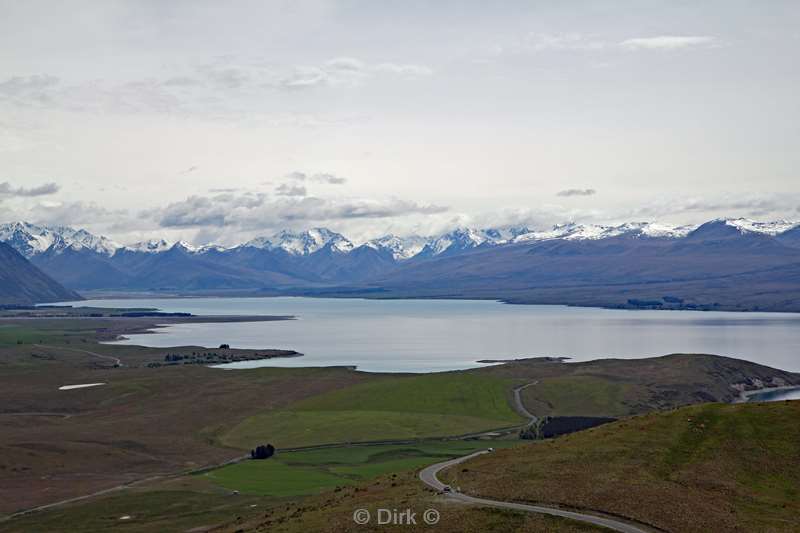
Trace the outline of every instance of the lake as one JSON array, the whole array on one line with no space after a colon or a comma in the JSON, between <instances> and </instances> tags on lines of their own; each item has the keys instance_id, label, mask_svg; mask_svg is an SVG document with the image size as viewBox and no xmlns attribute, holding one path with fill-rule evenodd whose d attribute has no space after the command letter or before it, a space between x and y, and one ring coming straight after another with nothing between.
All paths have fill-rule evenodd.
<instances>
[{"instance_id":1,"label":"lake","mask_svg":"<svg viewBox=\"0 0 800 533\"><path fill-rule=\"evenodd\" d=\"M457 300L380 300L280 297L272 298L209 298L89 300L72 304L105 307L151 307L167 312L225 315L295 315L298 320L269 322L172 325L153 334L133 335L120 343L160 347L195 344L213 348L225 343L237 348L289 348L304 353L304 357L233 363L232 367L279 366L287 367L344 365L375 372L425 372L471 368L482 365L477 360L549 356L565 356L577 362L600 358L636 358L674 353L709 353L745 359L787 370L800 371L800 314L629 310L616 310L559 306L509 305L491 301Z\"/></svg>"},{"instance_id":2,"label":"lake","mask_svg":"<svg viewBox=\"0 0 800 533\"><path fill-rule=\"evenodd\" d=\"M748 402L769 402L789 400L800 400L800 387L790 387L769 391L769 390L749 395L747 399Z\"/></svg>"}]
</instances>

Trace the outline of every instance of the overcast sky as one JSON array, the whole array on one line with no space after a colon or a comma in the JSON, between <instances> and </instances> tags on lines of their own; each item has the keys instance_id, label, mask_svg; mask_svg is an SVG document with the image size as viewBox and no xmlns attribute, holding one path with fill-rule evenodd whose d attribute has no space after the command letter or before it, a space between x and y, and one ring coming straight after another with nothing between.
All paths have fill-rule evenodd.
<instances>
[{"instance_id":1,"label":"overcast sky","mask_svg":"<svg viewBox=\"0 0 800 533\"><path fill-rule=\"evenodd\" d=\"M127 242L151 236L231 243L279 229L324 225L358 239L389 232L430 234L458 225L490 226L523 223L539 228L566 221L610 223L633 220L693 223L720 216L800 219L800 2L718 1L513 2L385 1L85 1L69 2L0 0L0 206L3 218L75 225Z\"/></svg>"}]
</instances>

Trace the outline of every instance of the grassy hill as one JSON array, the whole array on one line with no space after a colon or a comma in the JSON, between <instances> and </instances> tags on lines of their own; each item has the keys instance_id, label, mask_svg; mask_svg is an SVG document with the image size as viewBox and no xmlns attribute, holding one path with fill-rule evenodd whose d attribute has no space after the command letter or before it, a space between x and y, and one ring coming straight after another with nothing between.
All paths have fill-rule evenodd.
<instances>
[{"instance_id":1,"label":"grassy hill","mask_svg":"<svg viewBox=\"0 0 800 533\"><path fill-rule=\"evenodd\" d=\"M733 358L703 354L672 354L666 356L637 359L602 359L586 362L560 363L539 359L525 360L478 370L472 372L516 379L523 383L536 382L522 391L522 398L528 410L539 416L600 416L621 417L698 403L734 401L741 390L757 389L766 386L800 385L800 375Z\"/></svg>"},{"instance_id":2,"label":"grassy hill","mask_svg":"<svg viewBox=\"0 0 800 533\"><path fill-rule=\"evenodd\" d=\"M499 450L496 454L486 455L446 472L444 477L468 493L496 499L535 502L600 510L651 524L664 530L685 532L800 531L800 401L751 404L706 404L639 416L522 449Z\"/></svg>"}]
</instances>

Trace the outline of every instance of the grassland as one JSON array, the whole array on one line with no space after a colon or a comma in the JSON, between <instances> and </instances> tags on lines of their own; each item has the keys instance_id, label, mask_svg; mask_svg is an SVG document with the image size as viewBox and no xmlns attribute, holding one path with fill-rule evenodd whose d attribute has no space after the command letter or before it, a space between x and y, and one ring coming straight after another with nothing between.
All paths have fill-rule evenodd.
<instances>
[{"instance_id":1,"label":"grassland","mask_svg":"<svg viewBox=\"0 0 800 533\"><path fill-rule=\"evenodd\" d=\"M146 533L187 531L193 528L229 522L236 523L238 518L251 519L264 514L264 499L242 495L238 497L194 490L170 490L166 487L155 490L129 490L88 502L45 513L32 514L10 522L0 523L0 531L11 533L44 533L65 532L98 533L111 531L133 533Z\"/></svg>"},{"instance_id":2,"label":"grassland","mask_svg":"<svg viewBox=\"0 0 800 533\"><path fill-rule=\"evenodd\" d=\"M623 382L617 382L595 376L577 375L541 379L535 386L525 388L522 392L523 403L533 412L542 416L606 416L617 417L630 414L630 407L625 402L630 402L639 392L636 385Z\"/></svg>"},{"instance_id":3,"label":"grassland","mask_svg":"<svg viewBox=\"0 0 800 533\"><path fill-rule=\"evenodd\" d=\"M705 402L730 402L737 398L740 390L783 385L800 384L800 375L770 368L746 361L706 354L672 354L667 356L631 360L609 359L565 364L540 360L518 361L474 371L475 373L512 378L525 382L537 382L522 391L522 398L528 409L536 415L591 416L621 417Z\"/></svg>"},{"instance_id":4,"label":"grassland","mask_svg":"<svg viewBox=\"0 0 800 533\"><path fill-rule=\"evenodd\" d=\"M800 376L732 359L700 355L679 355L632 361L609 360L569 364L525 360L472 371L421 375L386 375L362 373L343 368L291 369L272 368L227 372L196 365L147 368L147 364L177 350L101 344L97 342L152 326L152 318L83 317L0 319L0 513L8 513L155 477L171 479L181 473L230 460L256 445L271 442L281 448L300 445L451 435L519 425L522 421L509 404L511 387L532 382L522 396L529 409L538 414L559 414L624 416L710 400L729 401L741 389L758 385L800 383ZM429 495L404 478L407 471L438 455L416 442L413 452L386 448L387 454L334 458L327 451L303 452L302 460L291 463L278 461L256 468L281 470L274 477L298 479L295 487L283 482L279 492L264 483L264 472L239 467L217 473L219 484L209 477L195 475L181 491L198 492L182 507L165 495L165 506L136 512L160 528L139 521L121 522L93 500L20 520L25 524L65 524L64 531L101 530L110 524L125 531L163 531L252 518L253 528L262 528L261 518L282 531L305 529L301 523L349 525L355 489L369 501L387 502L399 495L416 504L428 504ZM469 511L472 522L464 522L451 512L452 524L494 524L543 530L544 519ZM244 512L225 487L235 487L264 506L301 497L303 502L259 518ZM148 487L113 495L114 511L152 501L150 493L164 487ZM95 388L59 391L61 384L107 383ZM390 473L390 481L375 484L367 479ZM296 496L338 486L345 488L309 496ZM58 531L51 527L29 527L26 531ZM1 524L0 530L18 526L15 520ZM365 453L362 448L351 447L347 454ZM339 513L331 519L327 507Z\"/></svg>"},{"instance_id":5,"label":"grassland","mask_svg":"<svg viewBox=\"0 0 800 533\"><path fill-rule=\"evenodd\" d=\"M195 365L151 369L143 365L152 360L161 360L175 350L99 344L97 340L110 331L141 326L142 319L133 319L135 325L91 318L0 321L0 485L4 492L0 504L1 514L86 494L156 475L172 474L232 459L242 452L218 445L218 437L247 417L265 410L285 408L295 401L363 381L370 376L341 369L263 369L245 372L227 372ZM58 391L62 384L107 383L96 388ZM124 366L114 367L114 358L119 358Z\"/></svg>"},{"instance_id":6,"label":"grassland","mask_svg":"<svg viewBox=\"0 0 800 533\"><path fill-rule=\"evenodd\" d=\"M465 506L447 502L421 486L414 472L404 472L343 487L339 490L297 499L276 498L242 494L235 496L228 491L216 490L202 479L182 479L138 490L131 490L44 513L31 515L0 526L1 531L12 533L104 533L108 531L127 533L199 532L229 533L256 532L302 533L315 532L382 531L386 529L375 525L356 525L352 519L355 509L366 508L375 516L377 509L410 509L417 513L418 526L398 526L396 530L450 533L500 531L516 531L528 533L581 533L606 531L566 520L537 515ZM441 514L437 526L426 526L420 518L426 509L435 509ZM119 520L123 516L130 516L129 520Z\"/></svg>"},{"instance_id":7,"label":"grassland","mask_svg":"<svg viewBox=\"0 0 800 533\"><path fill-rule=\"evenodd\" d=\"M532 446L523 452L515 449L501 450L466 463L466 469L446 470L444 477L469 493L502 500L529 501L602 510L654 525L669 532L800 531L800 401L755 404L706 404L635 417Z\"/></svg>"},{"instance_id":8,"label":"grassland","mask_svg":"<svg viewBox=\"0 0 800 533\"><path fill-rule=\"evenodd\" d=\"M446 373L390 378L384 377L296 402L287 410L267 412L249 417L234 428L221 439L225 445L246 449L256 442L271 442L280 447L289 447L325 443L402 439L457 435L518 425L524 422L511 408L508 399L513 380L461 372Z\"/></svg>"},{"instance_id":9,"label":"grassland","mask_svg":"<svg viewBox=\"0 0 800 533\"><path fill-rule=\"evenodd\" d=\"M228 466L203 474L206 478L225 488L248 494L277 497L289 497L320 493L338 487L355 485L361 481L385 475L411 471L442 460L467 454L491 446L498 448L525 445L518 440L495 440L491 441L433 441L402 445L354 446L290 452L280 452L273 459L257 461L248 461Z\"/></svg>"}]
</instances>

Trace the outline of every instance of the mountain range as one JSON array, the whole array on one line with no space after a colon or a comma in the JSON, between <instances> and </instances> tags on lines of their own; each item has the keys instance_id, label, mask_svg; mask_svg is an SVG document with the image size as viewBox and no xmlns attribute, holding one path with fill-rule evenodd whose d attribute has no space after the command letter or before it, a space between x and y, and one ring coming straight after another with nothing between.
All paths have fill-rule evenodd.
<instances>
[{"instance_id":1,"label":"mountain range","mask_svg":"<svg viewBox=\"0 0 800 533\"><path fill-rule=\"evenodd\" d=\"M518 303L551 303L635 307L800 311L800 225L788 221L758 222L746 219L716 219L697 226L672 226L648 222L605 225L562 224L541 232L522 227L476 229L462 227L437 237L401 237L389 235L358 244L329 229L317 228L299 232L283 231L230 247L211 245L197 247L187 243L158 240L122 245L80 229L17 222L0 225L0 238L65 287L77 290L158 291L250 291L263 294L315 294L396 297L443 297L496 298Z\"/></svg>"}]
</instances>

